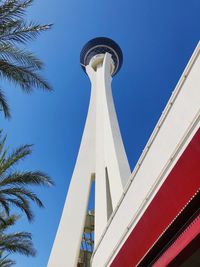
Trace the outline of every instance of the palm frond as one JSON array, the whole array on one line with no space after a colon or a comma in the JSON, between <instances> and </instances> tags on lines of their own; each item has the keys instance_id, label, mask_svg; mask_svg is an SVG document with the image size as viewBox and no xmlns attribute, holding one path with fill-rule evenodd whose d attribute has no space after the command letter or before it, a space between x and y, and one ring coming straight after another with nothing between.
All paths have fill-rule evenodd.
<instances>
[{"instance_id":1,"label":"palm frond","mask_svg":"<svg viewBox=\"0 0 200 267\"><path fill-rule=\"evenodd\" d=\"M6 230L15 224L20 217L17 215L5 216L5 215L1 213L0 216L1 221L0 222L0 233Z\"/></svg>"},{"instance_id":2,"label":"palm frond","mask_svg":"<svg viewBox=\"0 0 200 267\"><path fill-rule=\"evenodd\" d=\"M11 204L18 208L23 212L25 213L27 218L29 222L33 221L34 217L34 215L30 207L30 202L24 197L17 196L19 197L17 198L21 198L20 200L15 198L5 198L5 199L9 205L10 204Z\"/></svg>"},{"instance_id":3,"label":"palm frond","mask_svg":"<svg viewBox=\"0 0 200 267\"><path fill-rule=\"evenodd\" d=\"M6 0L8 1L4 1L3 4L0 5L0 21L1 23L5 23L7 21L14 20L17 18L22 18L25 13L27 7L31 5L33 1L34 0L19 1L21 0Z\"/></svg>"},{"instance_id":4,"label":"palm frond","mask_svg":"<svg viewBox=\"0 0 200 267\"><path fill-rule=\"evenodd\" d=\"M6 233L6 232L11 226L15 225L16 221L20 218L16 215L15 214L8 217L4 214L0 213L1 222L0 223L0 267L7 267L11 266L16 263L14 261L9 259L9 256L14 253L19 253L23 255L30 256L35 256L36 252L33 246L31 233L25 232L20 232L10 233L12 232Z\"/></svg>"},{"instance_id":5,"label":"palm frond","mask_svg":"<svg viewBox=\"0 0 200 267\"><path fill-rule=\"evenodd\" d=\"M14 20L9 20L5 22L0 25L0 36L5 35L7 35L15 29L13 28L19 27L19 26L22 22L22 20L21 19L18 19ZM2 39L1 42L3 42Z\"/></svg>"},{"instance_id":6,"label":"palm frond","mask_svg":"<svg viewBox=\"0 0 200 267\"><path fill-rule=\"evenodd\" d=\"M48 30L52 27L52 24L49 24L41 25L33 22L25 23L24 20L18 20L16 21L12 21L12 24L9 23L7 26L5 25L0 32L0 42L7 42L11 44L19 43L23 43L24 44L28 42L29 41L36 39L41 32Z\"/></svg>"},{"instance_id":7,"label":"palm frond","mask_svg":"<svg viewBox=\"0 0 200 267\"><path fill-rule=\"evenodd\" d=\"M1 167L4 162L5 162L6 158L9 148L8 148L3 151L2 152L0 158L0 165ZM1 170L1 169L0 168L0 170Z\"/></svg>"},{"instance_id":8,"label":"palm frond","mask_svg":"<svg viewBox=\"0 0 200 267\"><path fill-rule=\"evenodd\" d=\"M5 43L1 43L0 46L0 60L1 60L13 63L20 64L23 66L32 66L32 68L36 70L40 70L43 66L43 63L32 53L23 49L21 49L17 47L10 44Z\"/></svg>"},{"instance_id":9,"label":"palm frond","mask_svg":"<svg viewBox=\"0 0 200 267\"><path fill-rule=\"evenodd\" d=\"M18 185L22 185L26 186L27 185L46 186L50 186L54 185L54 183L48 175L40 171L28 171L26 172L16 172L12 173L5 177L0 180L0 187L7 186L7 185L11 186Z\"/></svg>"},{"instance_id":10,"label":"palm frond","mask_svg":"<svg viewBox=\"0 0 200 267\"><path fill-rule=\"evenodd\" d=\"M0 156L2 152L3 152L5 144L7 137L5 134L3 137L2 132L2 130L0 130Z\"/></svg>"},{"instance_id":11,"label":"palm frond","mask_svg":"<svg viewBox=\"0 0 200 267\"><path fill-rule=\"evenodd\" d=\"M7 258L13 253L19 253L23 255L30 256L35 256L36 252L33 246L32 240L32 236L29 232L24 232L6 233L9 227L13 226L19 218L19 216L15 215L15 214L8 217L4 214L0 214L0 217L3 219L0 223L0 267L3 266L10 266L14 264L14 261L13 261ZM5 265L7 264L12 264L10 265Z\"/></svg>"},{"instance_id":12,"label":"palm frond","mask_svg":"<svg viewBox=\"0 0 200 267\"><path fill-rule=\"evenodd\" d=\"M44 207L44 206L41 200L38 198L36 194L25 188L21 187L14 187L12 188L8 188L0 190L0 203L4 209L7 215L9 215L10 208L10 204L14 205L22 210L26 215L29 221L32 221L34 217L33 214L29 200L33 201L38 206L41 208ZM4 207L5 205L7 208L7 209ZM6 196L10 196L9 198Z\"/></svg>"},{"instance_id":13,"label":"palm frond","mask_svg":"<svg viewBox=\"0 0 200 267\"><path fill-rule=\"evenodd\" d=\"M26 232L16 232L18 233L6 234L1 234L0 237L0 250L3 250L4 252L13 253L19 253L23 255L30 256L35 256L36 254L36 252L33 246L31 234Z\"/></svg>"},{"instance_id":14,"label":"palm frond","mask_svg":"<svg viewBox=\"0 0 200 267\"><path fill-rule=\"evenodd\" d=\"M10 155L7 148L6 150L5 146L6 136L4 138L2 135L2 131L0 131L0 206L2 211L9 216L10 210L13 205L18 208L22 210L26 215L29 221L33 220L34 217L31 208L30 202L34 202L40 208L44 207L42 202L37 195L28 188L30 186L51 186L54 184L50 177L46 174L40 171L14 171L13 167L27 156L32 153L32 145L27 145L21 146L13 151Z\"/></svg>"},{"instance_id":15,"label":"palm frond","mask_svg":"<svg viewBox=\"0 0 200 267\"><path fill-rule=\"evenodd\" d=\"M38 198L36 194L29 190L23 187L7 187L9 188L1 189L0 192L0 204L2 208L7 215L9 215L11 207L11 205L13 205L18 208L23 212L25 213L29 221L32 221L34 218L34 216L31 208L30 201L34 202L37 206L41 208L44 207L42 201Z\"/></svg>"},{"instance_id":16,"label":"palm frond","mask_svg":"<svg viewBox=\"0 0 200 267\"><path fill-rule=\"evenodd\" d=\"M40 88L48 91L52 90L50 84L37 72L43 68L42 62L32 53L18 47L17 44L25 44L30 41L36 38L40 33L49 29L52 27L52 24L47 24L43 25L33 22L26 22L25 17L24 17L27 9L33 2L33 0L0 0L0 78L5 78L10 81L17 85L27 92L31 92L35 88ZM0 90L0 108L3 112L5 117L10 118L10 109L3 92Z\"/></svg>"},{"instance_id":17,"label":"palm frond","mask_svg":"<svg viewBox=\"0 0 200 267\"><path fill-rule=\"evenodd\" d=\"M4 189L0 189L0 203L1 201L1 195L8 195L16 197L23 201L23 199L27 197L28 198L38 205L40 207L44 207L43 203L42 202L37 196L36 194L35 194L31 191L23 187L11 187Z\"/></svg>"},{"instance_id":18,"label":"palm frond","mask_svg":"<svg viewBox=\"0 0 200 267\"><path fill-rule=\"evenodd\" d=\"M23 160L26 156L31 154L32 152L32 145L23 145L25 146L21 146L15 150L7 157L6 158L7 152L7 150L5 150L3 154L0 158L0 175L1 175L12 166L12 167L16 164L21 160ZM0 176L0 180L4 177Z\"/></svg>"},{"instance_id":19,"label":"palm frond","mask_svg":"<svg viewBox=\"0 0 200 267\"><path fill-rule=\"evenodd\" d=\"M0 267L10 267L16 264L16 262L12 260L8 259L4 258L6 259L0 259Z\"/></svg>"},{"instance_id":20,"label":"palm frond","mask_svg":"<svg viewBox=\"0 0 200 267\"><path fill-rule=\"evenodd\" d=\"M4 94L2 90L0 90L0 111L3 111L4 115L6 118L10 118L11 117L10 110L8 103Z\"/></svg>"},{"instance_id":21,"label":"palm frond","mask_svg":"<svg viewBox=\"0 0 200 267\"><path fill-rule=\"evenodd\" d=\"M5 197L1 196L0 197L0 203L1 211L4 211L7 216L9 216L10 212L10 210L9 203Z\"/></svg>"},{"instance_id":22,"label":"palm frond","mask_svg":"<svg viewBox=\"0 0 200 267\"><path fill-rule=\"evenodd\" d=\"M20 86L24 91L29 92L33 90L33 88L41 88L47 90L51 90L51 86L37 73L35 71L33 67L31 66L26 67L22 66L18 66L14 64L5 60L0 60L0 77L6 78L8 80L15 83L15 84Z\"/></svg>"}]
</instances>

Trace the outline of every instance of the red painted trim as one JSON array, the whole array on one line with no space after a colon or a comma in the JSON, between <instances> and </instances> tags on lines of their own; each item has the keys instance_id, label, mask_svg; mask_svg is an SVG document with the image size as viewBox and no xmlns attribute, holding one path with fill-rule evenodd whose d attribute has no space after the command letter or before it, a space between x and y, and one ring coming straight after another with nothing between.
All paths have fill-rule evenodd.
<instances>
[{"instance_id":1,"label":"red painted trim","mask_svg":"<svg viewBox=\"0 0 200 267\"><path fill-rule=\"evenodd\" d=\"M200 187L200 128L197 132L189 144L168 176L158 192L133 230L127 239L112 263L111 264L112 267L131 267L136 266L143 257L178 214L195 194Z\"/></svg>"},{"instance_id":2,"label":"red painted trim","mask_svg":"<svg viewBox=\"0 0 200 267\"><path fill-rule=\"evenodd\" d=\"M161 267L166 266L173 261L178 254L191 243L193 239L195 239L200 232L200 214L187 228L175 241L165 252L155 263L153 266L154 267Z\"/></svg>"}]
</instances>

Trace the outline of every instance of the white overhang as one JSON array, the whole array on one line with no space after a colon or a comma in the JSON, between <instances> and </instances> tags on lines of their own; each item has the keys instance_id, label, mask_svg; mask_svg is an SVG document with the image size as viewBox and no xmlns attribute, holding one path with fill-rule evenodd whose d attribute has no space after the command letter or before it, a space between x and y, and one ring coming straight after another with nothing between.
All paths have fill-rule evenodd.
<instances>
[{"instance_id":1,"label":"white overhang","mask_svg":"<svg viewBox=\"0 0 200 267\"><path fill-rule=\"evenodd\" d=\"M196 48L180 79L167 104L158 122L133 171L122 196L116 208L110 218L104 232L95 248L92 259L92 266L98 267L107 266L110 264L133 229L141 217L151 201L165 180L167 176L194 135L200 125L200 42Z\"/></svg>"}]
</instances>

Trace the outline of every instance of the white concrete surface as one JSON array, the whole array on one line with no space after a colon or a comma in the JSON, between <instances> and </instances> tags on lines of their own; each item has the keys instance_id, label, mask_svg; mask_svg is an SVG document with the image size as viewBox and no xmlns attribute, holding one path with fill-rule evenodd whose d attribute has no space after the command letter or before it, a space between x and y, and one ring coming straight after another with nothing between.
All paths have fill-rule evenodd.
<instances>
[{"instance_id":1,"label":"white concrete surface","mask_svg":"<svg viewBox=\"0 0 200 267\"><path fill-rule=\"evenodd\" d=\"M91 266L98 267L109 266L112 261L146 209L151 201L182 153L189 142L200 126L200 45L199 43L190 61L187 66L174 91L144 150L133 172L121 198L108 223L95 249L91 262Z\"/></svg>"},{"instance_id":2,"label":"white concrete surface","mask_svg":"<svg viewBox=\"0 0 200 267\"><path fill-rule=\"evenodd\" d=\"M125 186L131 174L120 132L113 102L111 87L113 67L113 62L110 54L106 53L105 55L90 61L90 65L86 66L86 71L91 81L92 87L91 92L91 96L88 114L80 148L76 164L74 170L59 226L55 240L49 260L48 267L76 267L77 263L86 214L92 177L95 176L95 244L97 243L105 228L109 218L109 214L116 206L123 192Z\"/></svg>"}]
</instances>

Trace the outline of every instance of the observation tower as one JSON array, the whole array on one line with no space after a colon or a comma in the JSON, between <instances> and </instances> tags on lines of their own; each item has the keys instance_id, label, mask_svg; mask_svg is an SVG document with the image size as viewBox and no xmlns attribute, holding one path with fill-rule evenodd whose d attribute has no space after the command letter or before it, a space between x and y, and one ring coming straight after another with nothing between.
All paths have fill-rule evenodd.
<instances>
[{"instance_id":1,"label":"observation tower","mask_svg":"<svg viewBox=\"0 0 200 267\"><path fill-rule=\"evenodd\" d=\"M123 59L122 52L119 46L110 39L101 37L89 41L81 51L81 65L91 81L91 95L87 118L77 159L56 237L49 260L48 267L142 267L146 266L159 267L169 266L200 267L200 163L200 46L200 42L197 46L157 123L131 174L122 140L113 101L111 86L112 79L120 69ZM79 247L87 239L86 234L92 236L94 230L94 248L87 254ZM95 212L88 212L88 202L92 182L95 182ZM78 260L83 256L84 262Z\"/></svg>"},{"instance_id":2,"label":"observation tower","mask_svg":"<svg viewBox=\"0 0 200 267\"><path fill-rule=\"evenodd\" d=\"M95 215L94 232L95 246L99 241L101 236L113 211L116 207L119 200L123 193L124 188L131 174L130 169L123 144L113 101L111 85L113 76L117 74L121 67L123 59L123 55L119 46L112 40L108 38L100 37L91 40L83 47L80 57L81 66L88 76L91 82L91 94L89 108L82 139L77 159L67 196L62 215L57 233L49 260L48 267L73 267L77 266L83 232L88 208L88 203L92 181L95 181Z\"/></svg>"}]
</instances>

